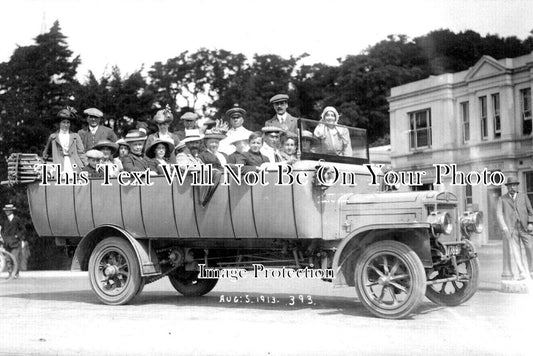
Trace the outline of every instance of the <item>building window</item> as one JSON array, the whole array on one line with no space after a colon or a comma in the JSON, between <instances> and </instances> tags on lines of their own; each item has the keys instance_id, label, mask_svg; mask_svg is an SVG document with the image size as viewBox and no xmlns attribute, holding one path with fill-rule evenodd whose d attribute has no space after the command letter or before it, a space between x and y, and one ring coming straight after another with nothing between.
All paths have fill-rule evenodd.
<instances>
[{"instance_id":1,"label":"building window","mask_svg":"<svg viewBox=\"0 0 533 356\"><path fill-rule=\"evenodd\" d=\"M472 204L473 204L473 199L472 186L468 184L465 187L465 210L467 210L468 206Z\"/></svg>"},{"instance_id":2,"label":"building window","mask_svg":"<svg viewBox=\"0 0 533 356\"><path fill-rule=\"evenodd\" d=\"M532 122L531 99L531 90L532 89L529 88L520 90L521 104L521 114L523 125L523 135L530 135L532 132Z\"/></svg>"},{"instance_id":3,"label":"building window","mask_svg":"<svg viewBox=\"0 0 533 356\"><path fill-rule=\"evenodd\" d=\"M461 108L461 113L463 132L463 142L466 142L470 140L470 130L469 109L469 102L463 102L460 104Z\"/></svg>"},{"instance_id":4,"label":"building window","mask_svg":"<svg viewBox=\"0 0 533 356\"><path fill-rule=\"evenodd\" d=\"M409 113L410 125L410 149L416 149L428 147L431 147L432 141L431 118L431 109L426 109L418 111Z\"/></svg>"},{"instance_id":5,"label":"building window","mask_svg":"<svg viewBox=\"0 0 533 356\"><path fill-rule=\"evenodd\" d=\"M530 202L533 202L533 171L529 171L531 172L525 172L526 192Z\"/></svg>"},{"instance_id":6,"label":"building window","mask_svg":"<svg viewBox=\"0 0 533 356\"><path fill-rule=\"evenodd\" d=\"M427 191L434 190L434 187L432 183L424 183L426 184L418 185L411 185L410 187L412 191Z\"/></svg>"},{"instance_id":7,"label":"building window","mask_svg":"<svg viewBox=\"0 0 533 356\"><path fill-rule=\"evenodd\" d=\"M493 120L494 128L494 137L496 138L500 138L501 136L501 129L500 108L500 97L498 92L497 94L493 94L491 95L492 107Z\"/></svg>"},{"instance_id":8,"label":"building window","mask_svg":"<svg viewBox=\"0 0 533 356\"><path fill-rule=\"evenodd\" d=\"M481 134L481 139L485 141L488 137L487 116L487 103L486 96L481 96L483 97L479 97L480 110Z\"/></svg>"}]
</instances>

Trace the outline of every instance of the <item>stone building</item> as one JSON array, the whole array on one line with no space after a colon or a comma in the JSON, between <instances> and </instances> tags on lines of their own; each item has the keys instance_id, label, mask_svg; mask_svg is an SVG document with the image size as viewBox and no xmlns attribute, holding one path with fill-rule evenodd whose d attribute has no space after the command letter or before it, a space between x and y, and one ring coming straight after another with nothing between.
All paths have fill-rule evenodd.
<instances>
[{"instance_id":1,"label":"stone building","mask_svg":"<svg viewBox=\"0 0 533 356\"><path fill-rule=\"evenodd\" d=\"M531 89L533 85L533 53L519 57L496 60L489 56L484 56L472 67L465 71L440 75L392 88L389 99L390 107L391 154L392 166L399 171L426 171L422 184L413 189L448 189L458 195L461 211L473 205L484 212L485 231L473 240L478 244L487 244L494 240L501 240L501 235L495 217L495 209L498 197L505 192L505 186L477 184L459 185L459 180L454 181L450 175L446 176L441 187L434 185L437 177L434 164L456 164L458 171L476 179L479 173L493 174L493 179L501 172L506 175L516 175L521 183L520 187L533 201L532 116Z\"/></svg>"}]
</instances>

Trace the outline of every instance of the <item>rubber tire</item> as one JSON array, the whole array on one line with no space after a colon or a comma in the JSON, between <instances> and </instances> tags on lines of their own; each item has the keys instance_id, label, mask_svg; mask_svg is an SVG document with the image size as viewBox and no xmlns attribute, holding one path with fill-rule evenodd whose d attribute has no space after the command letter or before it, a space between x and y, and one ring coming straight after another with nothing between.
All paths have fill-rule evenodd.
<instances>
[{"instance_id":1,"label":"rubber tire","mask_svg":"<svg viewBox=\"0 0 533 356\"><path fill-rule=\"evenodd\" d=\"M368 311L381 318L392 319L398 319L403 318L411 314L416 309L423 298L426 290L426 274L422 263L419 257L411 248L404 244L396 241L388 240L376 242L370 245L364 250L357 260L354 275L356 292L360 300ZM400 259L407 268L411 281L411 291L406 300L396 309L391 309L381 308L372 302L371 298L367 295L365 290L362 286L364 280L363 271L365 264L383 253L391 254Z\"/></svg>"},{"instance_id":2,"label":"rubber tire","mask_svg":"<svg viewBox=\"0 0 533 356\"><path fill-rule=\"evenodd\" d=\"M139 292L142 282L142 278L140 272L140 268L135 251L129 242L123 238L115 237L108 237L97 244L91 255L89 262L89 276L91 287L97 296L99 300L108 305L121 305L129 303ZM129 277L122 292L116 295L108 295L101 288L96 278L96 274L98 266L98 261L109 251L119 252L126 260L129 270Z\"/></svg>"},{"instance_id":3,"label":"rubber tire","mask_svg":"<svg viewBox=\"0 0 533 356\"><path fill-rule=\"evenodd\" d=\"M177 291L184 296L189 297L196 297L204 295L208 293L217 285L218 279L202 279L186 280L179 278L174 274L169 274L168 276L170 282L175 289Z\"/></svg>"},{"instance_id":4,"label":"rubber tire","mask_svg":"<svg viewBox=\"0 0 533 356\"><path fill-rule=\"evenodd\" d=\"M464 303L470 299L477 291L479 286L479 262L477 257L472 259L464 263L470 263L471 271L471 278L470 282L466 283L466 288L462 289L459 293L447 294L443 294L436 292L429 284L426 291L426 296L429 300L438 305L447 306L457 306Z\"/></svg>"}]
</instances>

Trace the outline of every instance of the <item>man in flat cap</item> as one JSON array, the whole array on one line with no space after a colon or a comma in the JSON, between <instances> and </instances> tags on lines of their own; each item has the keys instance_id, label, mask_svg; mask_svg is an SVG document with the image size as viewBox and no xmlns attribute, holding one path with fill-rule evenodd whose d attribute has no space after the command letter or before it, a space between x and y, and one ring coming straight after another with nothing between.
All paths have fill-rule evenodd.
<instances>
[{"instance_id":1,"label":"man in flat cap","mask_svg":"<svg viewBox=\"0 0 533 356\"><path fill-rule=\"evenodd\" d=\"M86 152L88 163L85 167L83 167L82 171L88 172L89 177L96 177L100 178L104 176L102 169L98 170L97 165L101 163L102 159L104 158L104 154L100 151L96 149L91 149Z\"/></svg>"},{"instance_id":2,"label":"man in flat cap","mask_svg":"<svg viewBox=\"0 0 533 356\"><path fill-rule=\"evenodd\" d=\"M226 133L226 138L220 141L219 151L227 155L229 155L235 152L235 146L230 143L234 141L233 138L237 136L245 136L249 137L253 132L247 129L243 125L245 118L246 114L246 110L242 108L237 104L234 104L234 106L225 112L225 116L229 123L229 129ZM248 144L245 145L244 151L248 151Z\"/></svg>"},{"instance_id":3,"label":"man in flat cap","mask_svg":"<svg viewBox=\"0 0 533 356\"><path fill-rule=\"evenodd\" d=\"M513 275L512 261L514 260L516 268L519 274L518 280L530 279L533 275L533 237L530 235L533 230L533 209L529 200L525 194L518 191L519 181L516 177L510 176L506 180L507 193L498 199L497 212L497 220L504 234L503 243L503 268L502 279L510 279ZM527 261L529 268L529 274L523 262L520 243L524 245Z\"/></svg>"},{"instance_id":4,"label":"man in flat cap","mask_svg":"<svg viewBox=\"0 0 533 356\"><path fill-rule=\"evenodd\" d=\"M84 147L87 151L93 148L96 143L102 140L108 140L113 142L117 142L117 137L113 130L100 124L103 116L103 113L99 110L95 108L90 108L83 111L86 116L86 119L88 124L88 128L79 130L78 133L81 138Z\"/></svg>"},{"instance_id":5,"label":"man in flat cap","mask_svg":"<svg viewBox=\"0 0 533 356\"><path fill-rule=\"evenodd\" d=\"M178 142L186 138L186 132L187 130L191 130L198 129L197 121L199 116L195 113L191 112L186 112L180 117L180 121L184 122L183 123L184 129L182 130L177 131L176 134L177 135L179 140Z\"/></svg>"},{"instance_id":6,"label":"man in flat cap","mask_svg":"<svg viewBox=\"0 0 533 356\"><path fill-rule=\"evenodd\" d=\"M276 114L273 118L265 122L265 127L278 127L285 131L289 131L297 134L297 126L298 119L292 116L286 111L288 107L288 102L289 96L285 94L277 94L272 97L269 102L272 104Z\"/></svg>"},{"instance_id":7,"label":"man in flat cap","mask_svg":"<svg viewBox=\"0 0 533 356\"><path fill-rule=\"evenodd\" d=\"M17 261L20 270L27 270L27 260L29 256L29 251L25 235L25 229L22 222L14 213L16 207L12 204L6 204L3 210L5 212L6 218L2 223L0 227L0 232L5 244L5 249L13 255ZM9 264L8 269L10 276L12 272L12 266ZM18 269L14 277L18 279Z\"/></svg>"},{"instance_id":8,"label":"man in flat cap","mask_svg":"<svg viewBox=\"0 0 533 356\"><path fill-rule=\"evenodd\" d=\"M284 160L279 150L280 144L280 136L284 130L280 128L275 126L267 126L262 128L263 136L263 144L261 148L260 153L265 156L269 159L270 163L281 162Z\"/></svg>"}]
</instances>

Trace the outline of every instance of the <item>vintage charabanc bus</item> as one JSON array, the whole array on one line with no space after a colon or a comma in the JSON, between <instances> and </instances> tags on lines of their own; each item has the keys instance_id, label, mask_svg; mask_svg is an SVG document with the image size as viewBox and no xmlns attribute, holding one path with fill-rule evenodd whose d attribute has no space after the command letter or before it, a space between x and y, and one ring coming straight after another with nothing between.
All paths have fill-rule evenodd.
<instances>
[{"instance_id":1,"label":"vintage charabanc bus","mask_svg":"<svg viewBox=\"0 0 533 356\"><path fill-rule=\"evenodd\" d=\"M318 122L299 120L300 160L291 165L268 165L261 172L252 171L259 180L248 179L247 184L228 174L216 187L199 184L190 172L170 182L167 176L150 176L150 186L129 180L130 184L119 184L114 177L106 185L103 178L91 178L85 184L67 185L52 180L45 186L39 179L31 183L26 179L30 210L35 229L40 236L53 237L59 245L76 247L71 268L88 272L92 289L103 303L117 305L131 302L145 285L166 276L177 291L186 296L201 296L211 291L224 271L239 269L278 268L294 271L316 271L325 282L354 287L359 301L374 315L386 318L402 318L415 311L424 296L437 304L453 306L466 302L477 291L479 270L477 256L468 236L482 229L480 212L459 212L457 197L446 191L384 191L380 167L369 164L366 131L339 125L334 128L350 139L343 151L327 149L327 143L317 138ZM211 269L215 278L199 278L200 267ZM209 201L202 200L205 189L211 189ZM291 185L289 176L295 178Z\"/></svg>"}]
</instances>

